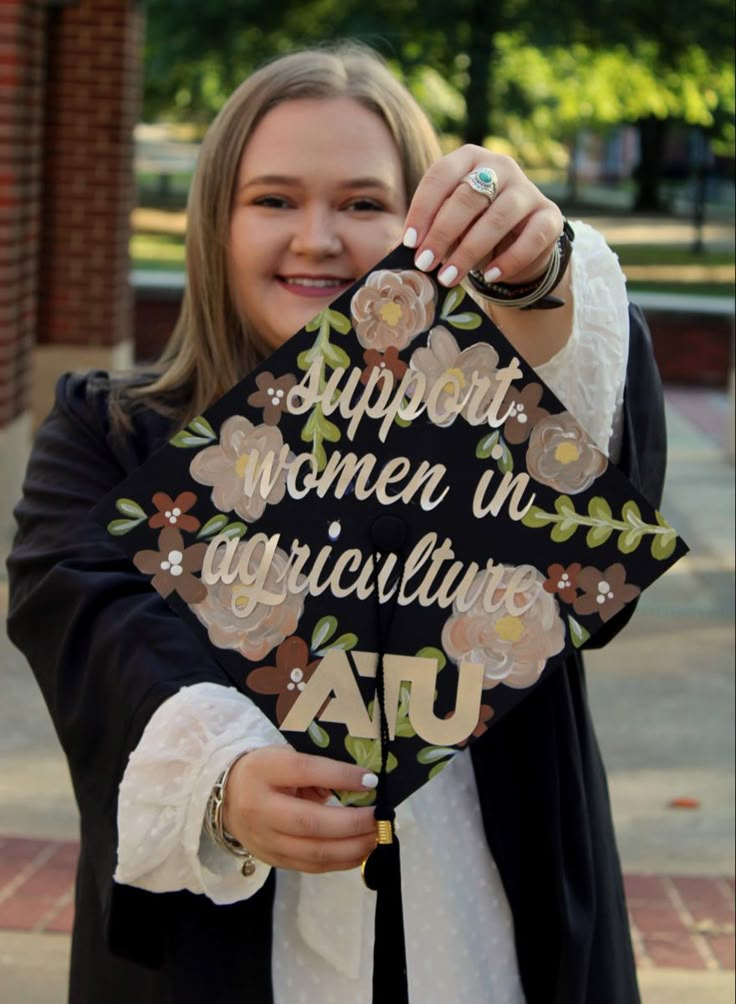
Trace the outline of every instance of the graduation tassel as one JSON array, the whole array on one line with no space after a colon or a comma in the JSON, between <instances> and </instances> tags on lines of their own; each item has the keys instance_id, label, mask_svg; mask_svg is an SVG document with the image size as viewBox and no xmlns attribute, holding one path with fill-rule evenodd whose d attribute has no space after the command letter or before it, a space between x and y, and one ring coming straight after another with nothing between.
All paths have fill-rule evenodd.
<instances>
[{"instance_id":1,"label":"graduation tassel","mask_svg":"<svg viewBox=\"0 0 736 1004\"><path fill-rule=\"evenodd\" d=\"M390 741L385 705L384 654L386 650L403 574L404 562L400 557L397 568L397 578L393 601L382 607L376 588L378 663L376 673L376 701L378 706L381 759L374 814L377 828L377 845L362 865L362 875L367 886L376 892L373 980L373 1004L409 1004L403 909L399 842L395 832L395 813L390 800L387 765ZM400 553L406 534L406 524L397 516L382 516L372 525L372 536L376 550L382 553Z\"/></svg>"}]
</instances>

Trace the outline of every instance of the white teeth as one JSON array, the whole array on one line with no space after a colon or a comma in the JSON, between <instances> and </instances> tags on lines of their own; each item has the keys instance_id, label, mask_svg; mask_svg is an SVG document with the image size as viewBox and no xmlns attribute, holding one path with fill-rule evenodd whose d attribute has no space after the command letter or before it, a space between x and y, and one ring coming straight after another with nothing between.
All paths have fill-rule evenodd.
<instances>
[{"instance_id":1,"label":"white teeth","mask_svg":"<svg viewBox=\"0 0 736 1004\"><path fill-rule=\"evenodd\" d=\"M289 284L307 287L322 288L334 288L344 284L346 280L332 279L315 279L299 277L287 278L284 280Z\"/></svg>"}]
</instances>

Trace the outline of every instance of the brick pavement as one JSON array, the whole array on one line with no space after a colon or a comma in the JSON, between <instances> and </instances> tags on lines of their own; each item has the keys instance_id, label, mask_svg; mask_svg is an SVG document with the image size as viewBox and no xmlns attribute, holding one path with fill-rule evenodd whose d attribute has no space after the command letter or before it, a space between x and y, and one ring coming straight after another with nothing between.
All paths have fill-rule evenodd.
<instances>
[{"instance_id":1,"label":"brick pavement","mask_svg":"<svg viewBox=\"0 0 736 1004\"><path fill-rule=\"evenodd\" d=\"M710 877L632 874L625 877L634 943L639 969L674 968L682 970L735 970L734 910L734 879L729 877ZM70 931L73 917L73 883L78 847L77 843L12 837L0 837L0 929L41 933Z\"/></svg>"}]
</instances>

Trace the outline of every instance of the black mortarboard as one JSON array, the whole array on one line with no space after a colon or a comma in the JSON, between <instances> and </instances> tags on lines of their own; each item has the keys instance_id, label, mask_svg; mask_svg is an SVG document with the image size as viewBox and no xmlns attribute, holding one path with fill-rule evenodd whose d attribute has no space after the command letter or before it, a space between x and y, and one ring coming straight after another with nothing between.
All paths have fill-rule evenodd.
<instances>
[{"instance_id":1,"label":"black mortarboard","mask_svg":"<svg viewBox=\"0 0 736 1004\"><path fill-rule=\"evenodd\" d=\"M447 290L413 267L412 253L400 247L160 450L96 509L96 514L176 611L204 638L236 687L253 699L299 750L354 762L381 775L377 792L340 794L345 804L377 804L381 840L392 841L392 808L444 768L454 754L504 715L575 648L579 648L687 550L672 528L634 489L461 287ZM377 932L394 924L390 939L403 959L403 933L395 924L395 908L379 897ZM367 872L383 866L371 856Z\"/></svg>"}]
</instances>

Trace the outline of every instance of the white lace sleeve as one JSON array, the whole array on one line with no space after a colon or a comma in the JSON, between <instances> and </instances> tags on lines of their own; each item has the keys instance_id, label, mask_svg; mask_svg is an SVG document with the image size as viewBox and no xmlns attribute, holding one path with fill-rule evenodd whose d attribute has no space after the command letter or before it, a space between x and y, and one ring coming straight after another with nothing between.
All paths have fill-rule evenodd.
<instances>
[{"instance_id":1,"label":"white lace sleeve","mask_svg":"<svg viewBox=\"0 0 736 1004\"><path fill-rule=\"evenodd\" d=\"M597 445L616 461L620 448L623 413L623 400L628 354L629 329L628 308L625 280L616 256L608 247L600 234L587 224L574 221L575 240L571 263L571 279L574 302L573 330L567 344L553 357L535 370L575 417Z\"/></svg>"},{"instance_id":2,"label":"white lace sleeve","mask_svg":"<svg viewBox=\"0 0 736 1004\"><path fill-rule=\"evenodd\" d=\"M202 829L207 800L218 775L238 754L269 745L286 744L284 737L249 698L234 689L206 683L184 688L162 704L151 718L136 749L132 752L120 786L118 810L119 847L115 881L157 892L184 890L205 894L218 905L248 898L261 888L271 868L259 862L253 877L242 876L239 859L217 847Z\"/></svg>"}]
</instances>

